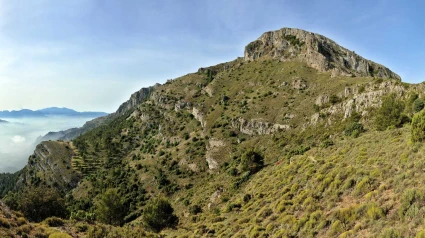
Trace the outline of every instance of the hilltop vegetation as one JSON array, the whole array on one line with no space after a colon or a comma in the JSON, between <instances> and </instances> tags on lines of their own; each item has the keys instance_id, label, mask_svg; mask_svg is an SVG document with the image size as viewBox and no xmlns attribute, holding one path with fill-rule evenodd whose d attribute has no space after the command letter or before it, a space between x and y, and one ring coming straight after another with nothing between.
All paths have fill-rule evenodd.
<instances>
[{"instance_id":1,"label":"hilltop vegetation","mask_svg":"<svg viewBox=\"0 0 425 238\"><path fill-rule=\"evenodd\" d=\"M39 222L51 216L62 217L54 221L64 232L92 237L133 237L138 231L142 234L189 237L333 237L381 236L386 237L419 236L425 228L423 210L425 191L419 176L423 169L423 147L419 142L424 140L423 85L410 85L401 82L398 76L384 67L354 55L356 61L369 65L367 71L349 64L339 65L344 56L345 49L336 47L334 43L320 37L312 38L307 34L290 30L281 43L298 53L289 57L285 52L269 53L282 49L262 42L271 34L266 34L246 48L245 58L209 67L134 94L115 114L70 142L54 141L41 143L25 168L9 180L17 182L14 188L8 185L3 190L4 200L12 209L22 211L31 222ZM314 44L328 43L325 55L312 54L307 62L299 59ZM311 60L324 57L333 62L325 67L318 69L311 66ZM45 212L32 214L34 206ZM45 190L44 197L38 193Z\"/></svg>"}]
</instances>

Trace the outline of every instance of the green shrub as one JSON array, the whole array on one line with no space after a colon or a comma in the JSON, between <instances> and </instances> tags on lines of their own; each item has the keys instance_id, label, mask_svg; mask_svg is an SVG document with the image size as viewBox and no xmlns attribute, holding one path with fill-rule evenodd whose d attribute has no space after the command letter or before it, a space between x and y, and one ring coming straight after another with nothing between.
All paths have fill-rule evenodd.
<instances>
[{"instance_id":1,"label":"green shrub","mask_svg":"<svg viewBox=\"0 0 425 238\"><path fill-rule=\"evenodd\" d=\"M57 232L54 233L50 235L49 234L49 238L72 238L71 236L65 233Z\"/></svg>"},{"instance_id":2,"label":"green shrub","mask_svg":"<svg viewBox=\"0 0 425 238\"><path fill-rule=\"evenodd\" d=\"M0 221L0 227L9 228L10 228L10 224L8 220L6 218L2 218L1 216Z\"/></svg>"},{"instance_id":3,"label":"green shrub","mask_svg":"<svg viewBox=\"0 0 425 238\"><path fill-rule=\"evenodd\" d=\"M89 228L90 227L86 224L82 223L77 223L75 226L76 230L79 232L86 232Z\"/></svg>"},{"instance_id":4,"label":"green shrub","mask_svg":"<svg viewBox=\"0 0 425 238\"><path fill-rule=\"evenodd\" d=\"M425 230L421 230L423 231L418 232L415 237L418 238L425 238Z\"/></svg>"},{"instance_id":5,"label":"green shrub","mask_svg":"<svg viewBox=\"0 0 425 238\"><path fill-rule=\"evenodd\" d=\"M27 224L26 225L22 225L19 227L18 227L16 231L17 231L17 235L20 235L22 237L27 237L29 236L25 236L30 233L32 229L31 225Z\"/></svg>"},{"instance_id":6,"label":"green shrub","mask_svg":"<svg viewBox=\"0 0 425 238\"><path fill-rule=\"evenodd\" d=\"M107 237L108 233L109 233L105 227L103 226L91 226L89 229L87 234L87 238L92 238Z\"/></svg>"},{"instance_id":7,"label":"green shrub","mask_svg":"<svg viewBox=\"0 0 425 238\"><path fill-rule=\"evenodd\" d=\"M419 98L418 98L413 102L413 106L414 112L418 112L422 110L423 109L425 105L423 100Z\"/></svg>"},{"instance_id":8,"label":"green shrub","mask_svg":"<svg viewBox=\"0 0 425 238\"><path fill-rule=\"evenodd\" d=\"M67 216L67 211L65 207L65 201L61 196L55 189L41 186L39 187L32 187L23 191L17 202L19 205L21 210L27 218L35 222L39 222L49 217L55 216L56 217L61 217L63 218Z\"/></svg>"},{"instance_id":9,"label":"green shrub","mask_svg":"<svg viewBox=\"0 0 425 238\"><path fill-rule=\"evenodd\" d=\"M70 219L73 220L79 221L94 222L95 218L95 214L94 213L86 212L82 210L78 210L77 212L71 212Z\"/></svg>"},{"instance_id":10,"label":"green shrub","mask_svg":"<svg viewBox=\"0 0 425 238\"><path fill-rule=\"evenodd\" d=\"M344 231L343 224L342 225L341 221L337 220L333 222L330 227L329 231L331 235L337 235L343 232Z\"/></svg>"},{"instance_id":11,"label":"green shrub","mask_svg":"<svg viewBox=\"0 0 425 238\"><path fill-rule=\"evenodd\" d=\"M189 208L189 212L193 215L196 215L202 212L202 210L201 206L197 205L194 205Z\"/></svg>"},{"instance_id":12,"label":"green shrub","mask_svg":"<svg viewBox=\"0 0 425 238\"><path fill-rule=\"evenodd\" d=\"M331 139L327 138L329 139L325 139L320 145L320 147L327 148L335 144L334 143Z\"/></svg>"},{"instance_id":13,"label":"green shrub","mask_svg":"<svg viewBox=\"0 0 425 238\"><path fill-rule=\"evenodd\" d=\"M19 226L23 225L27 223L26 219L22 217L18 217L17 219L17 223Z\"/></svg>"},{"instance_id":14,"label":"green shrub","mask_svg":"<svg viewBox=\"0 0 425 238\"><path fill-rule=\"evenodd\" d=\"M402 236L400 231L394 230L393 228L389 228L391 229L384 230L381 236L383 238L401 238L404 236Z\"/></svg>"},{"instance_id":15,"label":"green shrub","mask_svg":"<svg viewBox=\"0 0 425 238\"><path fill-rule=\"evenodd\" d=\"M262 169L264 166L264 158L258 153L251 150L242 155L241 160L241 171L248 171L252 173L255 173Z\"/></svg>"},{"instance_id":16,"label":"green shrub","mask_svg":"<svg viewBox=\"0 0 425 238\"><path fill-rule=\"evenodd\" d=\"M382 209L375 204L371 204L373 205L370 205L367 211L367 215L368 215L370 219L375 220L376 220L384 216L384 213Z\"/></svg>"},{"instance_id":17,"label":"green shrub","mask_svg":"<svg viewBox=\"0 0 425 238\"><path fill-rule=\"evenodd\" d=\"M174 210L171 205L167 200L160 198L151 199L144 209L143 215L142 217L145 224L154 231L158 232L167 227L173 227L177 225L178 221L178 217L173 214Z\"/></svg>"},{"instance_id":18,"label":"green shrub","mask_svg":"<svg viewBox=\"0 0 425 238\"><path fill-rule=\"evenodd\" d=\"M344 129L344 134L347 136L351 136L355 137L355 138L359 136L360 133L364 132L364 128L362 124L358 122L354 122L346 126L345 131Z\"/></svg>"},{"instance_id":19,"label":"green shrub","mask_svg":"<svg viewBox=\"0 0 425 238\"><path fill-rule=\"evenodd\" d=\"M60 219L62 218L54 217L50 217L44 220L46 221L44 221L48 226L53 227L59 227L64 225L64 220Z\"/></svg>"},{"instance_id":20,"label":"green shrub","mask_svg":"<svg viewBox=\"0 0 425 238\"><path fill-rule=\"evenodd\" d=\"M425 111L421 111L413 117L411 125L411 137L412 141L417 142L421 142L425 140Z\"/></svg>"},{"instance_id":21,"label":"green shrub","mask_svg":"<svg viewBox=\"0 0 425 238\"><path fill-rule=\"evenodd\" d=\"M329 101L332 105L333 104L339 103L341 100L339 97L333 94L331 96L330 94Z\"/></svg>"},{"instance_id":22,"label":"green shrub","mask_svg":"<svg viewBox=\"0 0 425 238\"><path fill-rule=\"evenodd\" d=\"M249 171L245 171L247 172L242 173L236 180L233 184L232 186L234 189L238 189L241 185L247 181L248 181L251 176L251 172Z\"/></svg>"},{"instance_id":23,"label":"green shrub","mask_svg":"<svg viewBox=\"0 0 425 238\"><path fill-rule=\"evenodd\" d=\"M395 94L391 94L383 98L381 107L377 111L375 119L375 123L377 130L381 131L385 130L390 127L400 127L409 120L403 113L404 107L404 103L397 99Z\"/></svg>"}]
</instances>

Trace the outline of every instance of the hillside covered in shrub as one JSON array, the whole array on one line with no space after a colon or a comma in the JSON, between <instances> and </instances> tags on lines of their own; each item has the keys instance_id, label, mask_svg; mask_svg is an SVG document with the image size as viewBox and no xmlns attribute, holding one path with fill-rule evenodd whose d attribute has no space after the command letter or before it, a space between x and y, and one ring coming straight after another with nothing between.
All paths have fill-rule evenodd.
<instances>
[{"instance_id":1,"label":"hillside covered in shrub","mask_svg":"<svg viewBox=\"0 0 425 238\"><path fill-rule=\"evenodd\" d=\"M138 237L163 235L170 237L424 237L425 188L420 176L425 168L424 149L421 143L424 139L424 84L411 85L401 82L399 76L382 66L359 56L323 36L296 29L285 28L278 31L266 33L246 47L244 58L205 68L136 93L106 120L71 141L51 141L41 143L30 157L27 166L14 175L6 175L1 188L2 199L11 209L19 212L29 224L29 229L18 231L20 225L11 225L11 232L31 235L43 227L42 235L47 236L57 232L67 233L72 236L103 237Z\"/></svg>"}]
</instances>

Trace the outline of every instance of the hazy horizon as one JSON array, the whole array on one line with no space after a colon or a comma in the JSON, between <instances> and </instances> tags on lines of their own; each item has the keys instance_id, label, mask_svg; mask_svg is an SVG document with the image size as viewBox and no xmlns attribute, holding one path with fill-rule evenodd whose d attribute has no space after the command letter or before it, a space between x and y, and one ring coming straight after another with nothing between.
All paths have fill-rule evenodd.
<instances>
[{"instance_id":1,"label":"hazy horizon","mask_svg":"<svg viewBox=\"0 0 425 238\"><path fill-rule=\"evenodd\" d=\"M50 108L54 108L65 109L63 108L74 110L78 112L103 112L105 111L100 111L95 109L91 110L84 111L80 111L76 109L63 106L45 106L47 107L35 108L22 108L8 109L4 109L0 108L0 111L12 111L29 110L36 111ZM115 111L117 110L115 110L111 112L104 112L109 114ZM6 120L7 118L3 119ZM0 119L2 119L1 116Z\"/></svg>"},{"instance_id":2,"label":"hazy horizon","mask_svg":"<svg viewBox=\"0 0 425 238\"><path fill-rule=\"evenodd\" d=\"M23 168L27 164L28 158L33 152L36 146L35 141L39 136L43 136L49 132L53 131L54 132L82 126L87 121L91 120L91 117L77 117L55 116L49 116L41 118L11 118L3 119L10 123L0 123L0 172L14 172Z\"/></svg>"}]
</instances>

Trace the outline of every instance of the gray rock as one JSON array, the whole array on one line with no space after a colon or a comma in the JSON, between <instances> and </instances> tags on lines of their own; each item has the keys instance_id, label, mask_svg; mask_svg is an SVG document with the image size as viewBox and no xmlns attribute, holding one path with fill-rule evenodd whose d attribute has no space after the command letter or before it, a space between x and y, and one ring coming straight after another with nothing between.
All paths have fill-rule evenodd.
<instances>
[{"instance_id":1,"label":"gray rock","mask_svg":"<svg viewBox=\"0 0 425 238\"><path fill-rule=\"evenodd\" d=\"M245 47L244 58L245 61L252 61L260 59L278 59L282 61L293 60L299 60L316 69L321 72L331 72L332 76L354 76L386 78L401 80L399 76L384 66L363 58L354 52L344 48L333 41L321 35L298 29L290 28L283 28L276 31L265 32L258 40L252 42Z\"/></svg>"}]
</instances>

